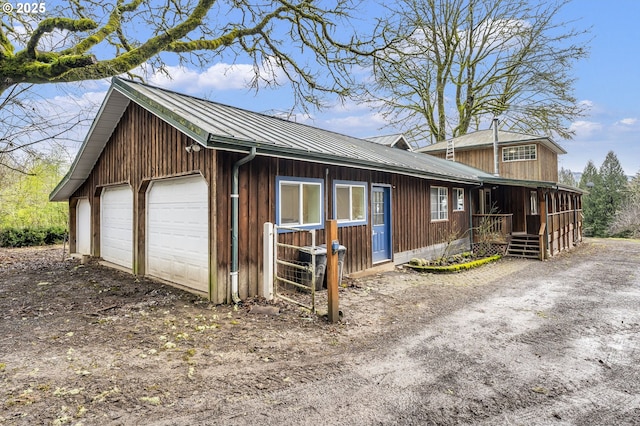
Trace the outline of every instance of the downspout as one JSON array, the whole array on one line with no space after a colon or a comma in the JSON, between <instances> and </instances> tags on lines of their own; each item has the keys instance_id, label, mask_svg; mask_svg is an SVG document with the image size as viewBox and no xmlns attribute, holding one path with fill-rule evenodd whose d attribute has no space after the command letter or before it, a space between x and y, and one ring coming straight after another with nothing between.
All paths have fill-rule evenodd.
<instances>
[{"instance_id":1,"label":"downspout","mask_svg":"<svg viewBox=\"0 0 640 426\"><path fill-rule=\"evenodd\" d=\"M240 159L233 165L232 172L231 205L231 213L232 217L231 228L231 233L232 237L231 242L232 253L230 274L232 298L234 305L242 302L239 296L238 281L238 250L238 230L239 208L239 168L244 164L254 159L256 155L256 147L252 147L249 155Z\"/></svg>"},{"instance_id":2,"label":"downspout","mask_svg":"<svg viewBox=\"0 0 640 426\"><path fill-rule=\"evenodd\" d=\"M498 138L498 125L499 121L498 118L493 118L493 143L494 165L494 176L499 176L499 161Z\"/></svg>"}]
</instances>

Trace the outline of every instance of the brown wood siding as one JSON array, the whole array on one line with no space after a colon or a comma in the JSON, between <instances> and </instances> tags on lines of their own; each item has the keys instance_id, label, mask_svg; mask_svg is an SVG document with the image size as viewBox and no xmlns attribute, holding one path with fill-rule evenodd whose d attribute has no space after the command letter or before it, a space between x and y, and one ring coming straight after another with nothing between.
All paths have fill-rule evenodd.
<instances>
[{"instance_id":1,"label":"brown wood siding","mask_svg":"<svg viewBox=\"0 0 640 426\"><path fill-rule=\"evenodd\" d=\"M558 169L557 154L543 145L536 142L537 150L537 160L531 160L516 161L502 162L502 147L499 148L499 173L501 177L513 179L533 180L557 182L558 178ZM494 173L494 165L493 148L479 148L475 149L468 149L455 151L455 161L464 164L466 164L492 174ZM445 153L428 154L440 158L445 158Z\"/></svg>"},{"instance_id":2,"label":"brown wood siding","mask_svg":"<svg viewBox=\"0 0 640 426\"><path fill-rule=\"evenodd\" d=\"M365 182L370 190L367 199L368 216L366 225L338 227L339 242L347 248L344 273L360 271L373 266L371 248L372 241L370 204L372 185L379 184L391 187L392 212L393 252L398 253L423 248L446 241L454 234L463 237L469 225L470 200L466 199L464 212L453 212L453 188L463 186L369 170L348 168L301 161L263 157L259 157L240 167L239 232L239 291L241 299L256 295L263 279L263 223L275 221L276 176L317 178L325 181L325 219L333 216L332 186L334 180ZM156 179L202 173L210 188L210 211L211 299L217 303L230 302L231 220L230 190L232 165L247 154L225 152L203 149L197 153L187 153L184 148L194 141L136 104L131 104L124 113L88 178L73 195L70 201L73 213L76 200L80 197L88 197L92 207L94 255L99 255L100 239L99 233L100 225L99 197L103 186L128 183L134 191L134 227L138 236L134 240L134 272L144 274L145 261L146 191L150 182ZM447 187L450 195L449 220L440 222L430 222L430 189L432 185ZM324 243L324 230L318 230L316 243Z\"/></svg>"},{"instance_id":3,"label":"brown wood siding","mask_svg":"<svg viewBox=\"0 0 640 426\"><path fill-rule=\"evenodd\" d=\"M540 180L545 181L553 182L557 182L559 177L558 170L558 155L554 152L547 148L541 145L538 145L538 161L540 168Z\"/></svg>"},{"instance_id":4,"label":"brown wood siding","mask_svg":"<svg viewBox=\"0 0 640 426\"><path fill-rule=\"evenodd\" d=\"M496 202L498 209L497 213L502 214L512 214L512 226L513 232L525 232L527 229L527 219L528 205L530 202L530 189L521 187L508 187L504 186L493 192L494 200Z\"/></svg>"},{"instance_id":5,"label":"brown wood siding","mask_svg":"<svg viewBox=\"0 0 640 426\"><path fill-rule=\"evenodd\" d=\"M92 223L93 227L92 252L94 256L100 256L100 210L99 201L102 187L126 183L132 187L134 194L134 227L137 231L138 238L134 238L134 273L144 274L145 256L144 250L146 190L149 182L154 179L202 173L210 188L215 188L215 160L217 155L215 151L204 149L197 153L187 153L185 147L194 141L133 102L124 113L87 179L70 198L70 206L74 206L77 198L88 197L92 208ZM212 242L217 239L214 230L216 205L210 202L210 229ZM209 253L215 259L216 253L212 248ZM75 240L75 229L71 229L71 235ZM216 287L215 275L211 286Z\"/></svg>"},{"instance_id":6,"label":"brown wood siding","mask_svg":"<svg viewBox=\"0 0 640 426\"><path fill-rule=\"evenodd\" d=\"M371 247L371 225L370 198L372 185L378 184L391 186L393 239L393 253L418 249L446 241L452 232L462 237L469 225L469 199L465 200L465 210L453 213L450 209L449 220L441 222L430 222L430 203L429 186L436 183L421 179L366 170L346 168L307 162L264 157L257 157L240 168L239 181L240 193L239 250L239 292L241 298L257 294L263 279L263 223L276 221L276 176L323 179L325 194L325 219L333 217L333 202L332 189L334 180L344 180L367 183L368 189L368 225L344 226L338 227L338 237L341 244L347 247L344 269L345 274L367 269L373 266ZM216 202L218 208L217 229L217 279L220 284L229 281L231 255L230 232L230 206L231 170L234 163L245 155L220 151L217 168L218 172ZM311 241L298 241L291 238L300 238L299 234L290 234L282 237L288 242L305 245ZM316 233L316 244L325 244L324 231L319 229ZM230 299L229 289L223 291L224 285L220 285L219 298ZM455 186L439 182L438 186L447 186L451 195Z\"/></svg>"}]
</instances>

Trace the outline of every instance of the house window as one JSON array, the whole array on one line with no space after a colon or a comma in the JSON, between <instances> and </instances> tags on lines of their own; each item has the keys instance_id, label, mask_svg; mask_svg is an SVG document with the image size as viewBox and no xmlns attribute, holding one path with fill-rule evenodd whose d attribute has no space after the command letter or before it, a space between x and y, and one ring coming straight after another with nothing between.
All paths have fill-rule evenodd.
<instances>
[{"instance_id":1,"label":"house window","mask_svg":"<svg viewBox=\"0 0 640 426\"><path fill-rule=\"evenodd\" d=\"M448 220L448 189L444 187L432 187L430 192L431 198L431 221L442 220Z\"/></svg>"},{"instance_id":2,"label":"house window","mask_svg":"<svg viewBox=\"0 0 640 426\"><path fill-rule=\"evenodd\" d=\"M531 215L538 215L538 201L537 192L535 191L530 191L530 207Z\"/></svg>"},{"instance_id":3,"label":"house window","mask_svg":"<svg viewBox=\"0 0 640 426\"><path fill-rule=\"evenodd\" d=\"M334 216L340 225L349 225L366 224L367 220L367 184L359 182L335 181L334 186Z\"/></svg>"},{"instance_id":4,"label":"house window","mask_svg":"<svg viewBox=\"0 0 640 426\"><path fill-rule=\"evenodd\" d=\"M454 188L454 211L464 211L465 207L465 200L464 189L462 188Z\"/></svg>"},{"instance_id":5,"label":"house window","mask_svg":"<svg viewBox=\"0 0 640 426\"><path fill-rule=\"evenodd\" d=\"M276 217L277 224L282 226L303 227L321 227L323 224L323 189L322 191L323 181L320 179L307 179L286 177L278 177L276 180L277 185L276 202L277 206Z\"/></svg>"},{"instance_id":6,"label":"house window","mask_svg":"<svg viewBox=\"0 0 640 426\"><path fill-rule=\"evenodd\" d=\"M533 145L524 145L520 146L506 147L502 148L502 152L503 162L517 161L532 160L536 160L537 156L537 152L536 145L532 144Z\"/></svg>"}]
</instances>

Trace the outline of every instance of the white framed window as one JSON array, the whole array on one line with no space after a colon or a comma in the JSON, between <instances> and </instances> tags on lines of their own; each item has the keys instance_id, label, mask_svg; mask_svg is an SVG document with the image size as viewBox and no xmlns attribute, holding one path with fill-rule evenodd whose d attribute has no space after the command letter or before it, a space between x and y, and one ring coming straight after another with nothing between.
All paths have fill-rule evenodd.
<instances>
[{"instance_id":1,"label":"white framed window","mask_svg":"<svg viewBox=\"0 0 640 426\"><path fill-rule=\"evenodd\" d=\"M335 181L333 189L333 204L334 216L338 222L338 226L351 225L367 224L367 184L363 182L339 181Z\"/></svg>"},{"instance_id":2,"label":"white framed window","mask_svg":"<svg viewBox=\"0 0 640 426\"><path fill-rule=\"evenodd\" d=\"M506 147L502 148L502 154L503 162L519 161L532 160L536 160L537 156L537 148L535 144L529 144L531 145L526 145Z\"/></svg>"},{"instance_id":3,"label":"white framed window","mask_svg":"<svg viewBox=\"0 0 640 426\"><path fill-rule=\"evenodd\" d=\"M321 228L324 222L323 207L323 179L285 177L276 177L276 224L283 226L310 228Z\"/></svg>"},{"instance_id":4,"label":"white framed window","mask_svg":"<svg viewBox=\"0 0 640 426\"><path fill-rule=\"evenodd\" d=\"M448 220L448 188L444 187L431 187L430 193L431 209L431 221L444 220Z\"/></svg>"},{"instance_id":5,"label":"white framed window","mask_svg":"<svg viewBox=\"0 0 640 426\"><path fill-rule=\"evenodd\" d=\"M454 198L453 201L453 210L456 211L464 211L465 209L465 190L462 188L454 188L453 191Z\"/></svg>"}]
</instances>

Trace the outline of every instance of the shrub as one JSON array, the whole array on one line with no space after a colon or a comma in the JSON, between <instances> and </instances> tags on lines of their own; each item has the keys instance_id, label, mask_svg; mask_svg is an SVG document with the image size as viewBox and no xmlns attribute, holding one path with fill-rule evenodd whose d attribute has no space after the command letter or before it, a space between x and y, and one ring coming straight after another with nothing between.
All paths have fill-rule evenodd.
<instances>
[{"instance_id":1,"label":"shrub","mask_svg":"<svg viewBox=\"0 0 640 426\"><path fill-rule=\"evenodd\" d=\"M67 232L64 226L53 226L44 228L39 227L29 228L7 228L0 230L0 247L16 247L35 246L56 244L63 242Z\"/></svg>"}]
</instances>

